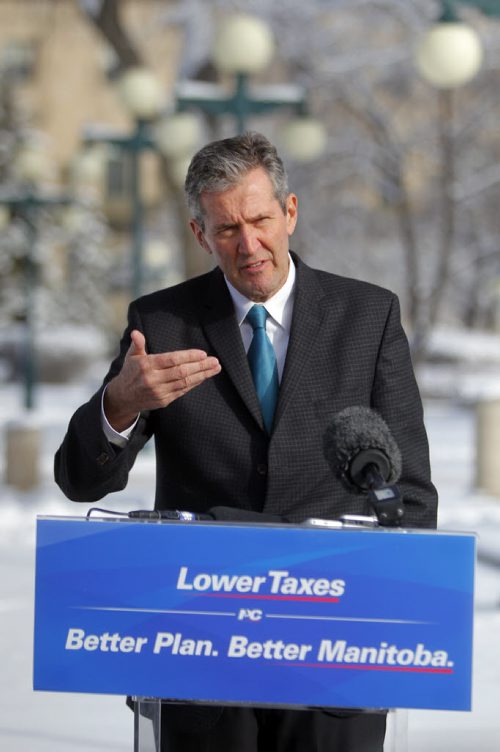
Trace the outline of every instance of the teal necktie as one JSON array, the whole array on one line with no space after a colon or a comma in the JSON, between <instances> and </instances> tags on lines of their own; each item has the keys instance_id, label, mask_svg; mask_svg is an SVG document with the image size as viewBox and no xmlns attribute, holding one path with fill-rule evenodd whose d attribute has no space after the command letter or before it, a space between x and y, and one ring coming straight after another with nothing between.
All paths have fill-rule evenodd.
<instances>
[{"instance_id":1,"label":"teal necktie","mask_svg":"<svg viewBox=\"0 0 500 752\"><path fill-rule=\"evenodd\" d=\"M272 428L279 387L277 364L274 349L266 333L265 326L268 313L263 305L254 305L247 315L246 319L253 329L253 338L248 353L249 364L258 397L260 402L262 415L266 429L270 434Z\"/></svg>"}]
</instances>

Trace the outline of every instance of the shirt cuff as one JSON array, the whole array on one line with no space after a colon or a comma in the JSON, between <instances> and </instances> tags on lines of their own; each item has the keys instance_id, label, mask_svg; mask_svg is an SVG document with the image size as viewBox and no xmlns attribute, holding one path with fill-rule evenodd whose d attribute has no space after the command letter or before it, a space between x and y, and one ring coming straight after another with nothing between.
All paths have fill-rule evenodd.
<instances>
[{"instance_id":1,"label":"shirt cuff","mask_svg":"<svg viewBox=\"0 0 500 752\"><path fill-rule=\"evenodd\" d=\"M103 390L101 401L101 424L103 432L110 443L120 448L124 448L127 444L130 436L136 426L140 416L138 415L134 423L122 432L117 432L109 423L106 416L104 408L104 396L106 392L107 386Z\"/></svg>"}]
</instances>

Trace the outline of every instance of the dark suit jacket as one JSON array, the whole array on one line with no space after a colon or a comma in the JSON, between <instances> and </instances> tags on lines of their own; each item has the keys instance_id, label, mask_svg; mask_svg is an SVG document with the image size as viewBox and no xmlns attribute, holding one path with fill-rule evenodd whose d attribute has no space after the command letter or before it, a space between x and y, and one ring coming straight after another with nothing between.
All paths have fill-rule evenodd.
<instances>
[{"instance_id":1,"label":"dark suit jacket","mask_svg":"<svg viewBox=\"0 0 500 752\"><path fill-rule=\"evenodd\" d=\"M430 481L428 449L419 394L413 374L407 342L400 323L399 306L395 294L378 287L309 268L294 255L297 268L296 294L291 332L272 435L266 434L229 292L219 269L176 286L141 298L130 305L129 324L105 382L117 374L130 343L129 333L134 327L144 332L148 352L155 353L195 347L219 357L223 371L165 408L143 414L125 449L120 449L107 442L100 425L101 390L76 412L55 461L56 480L66 495L75 500L90 502L125 487L129 472L141 447L154 434L157 462L156 507L202 511L219 504L286 515L295 522L311 516L335 518L344 513L367 513L365 497L349 492L333 475L323 455L323 435L335 414L347 406L360 405L376 409L387 422L403 455L403 474L399 485L405 500L405 525L431 527L436 524L436 493Z\"/></svg>"}]
</instances>

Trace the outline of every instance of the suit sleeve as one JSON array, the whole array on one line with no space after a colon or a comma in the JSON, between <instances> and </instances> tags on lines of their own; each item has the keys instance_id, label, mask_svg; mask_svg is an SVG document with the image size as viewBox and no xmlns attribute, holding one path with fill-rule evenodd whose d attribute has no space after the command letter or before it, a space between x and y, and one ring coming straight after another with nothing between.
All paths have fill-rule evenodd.
<instances>
[{"instance_id":1,"label":"suit sleeve","mask_svg":"<svg viewBox=\"0 0 500 752\"><path fill-rule=\"evenodd\" d=\"M428 441L424 425L422 404L414 373L407 339L401 325L399 303L397 297L393 296L379 350L372 389L372 407L379 412L389 426L400 449L403 461L402 474L398 484L405 504L405 518L403 524L408 527L418 527L431 528L437 525L437 493L431 481Z\"/></svg>"},{"instance_id":2,"label":"suit sleeve","mask_svg":"<svg viewBox=\"0 0 500 752\"><path fill-rule=\"evenodd\" d=\"M127 486L129 472L133 465L138 454L151 435L147 413L142 414L125 447L119 448L108 441L101 426L101 404L103 387L120 371L125 355L130 345L130 333L132 329L142 330L141 322L132 304L129 310L129 324L121 340L119 354L112 363L102 386L90 400L79 408L71 418L65 438L55 456L54 470L56 482L67 497L74 501L93 502L102 498L109 493L122 490Z\"/></svg>"}]
</instances>

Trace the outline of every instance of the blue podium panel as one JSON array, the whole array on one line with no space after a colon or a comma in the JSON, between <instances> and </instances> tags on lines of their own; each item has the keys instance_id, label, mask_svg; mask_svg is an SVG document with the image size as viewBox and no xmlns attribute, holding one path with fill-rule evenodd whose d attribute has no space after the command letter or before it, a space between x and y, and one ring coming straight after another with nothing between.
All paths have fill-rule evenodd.
<instances>
[{"instance_id":1,"label":"blue podium panel","mask_svg":"<svg viewBox=\"0 0 500 752\"><path fill-rule=\"evenodd\" d=\"M145 522L102 519L39 518L37 528L34 688L40 690L121 694L216 702L329 707L471 709L471 682L475 537L427 531L327 530L295 526Z\"/></svg>"}]
</instances>

